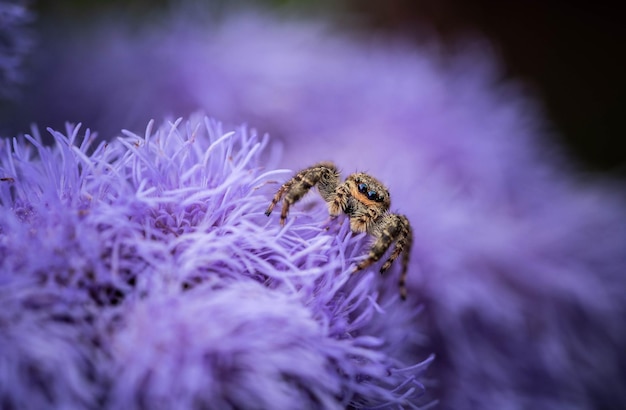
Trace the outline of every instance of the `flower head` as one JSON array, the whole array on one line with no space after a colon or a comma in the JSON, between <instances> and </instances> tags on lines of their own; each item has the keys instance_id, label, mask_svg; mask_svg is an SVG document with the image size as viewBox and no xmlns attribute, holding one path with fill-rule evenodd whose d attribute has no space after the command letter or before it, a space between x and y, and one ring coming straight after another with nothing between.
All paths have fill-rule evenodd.
<instances>
[{"instance_id":1,"label":"flower head","mask_svg":"<svg viewBox=\"0 0 626 410\"><path fill-rule=\"evenodd\" d=\"M0 221L2 262L1 266L4 338L3 361L20 376L2 380L4 402L35 408L43 404L93 406L99 403L114 408L135 406L274 408L335 408L389 405L416 406L426 401L419 378L430 359L414 352L421 339L414 327L418 311L403 303L373 271L352 277L349 272L366 248L366 238L352 235L346 222L324 230L325 208L313 200L308 211L295 211L285 229L264 215L273 178L286 175L285 171L264 171L261 159L267 140L241 128L224 133L219 124L197 116L187 122L177 121L154 130L151 122L143 137L128 132L116 141L91 147L93 136L87 131L81 141L78 127L68 126L67 134L49 130L56 144L44 147L37 134L2 144L0 200L4 209ZM48 355L35 347L52 339ZM69 362L48 379L60 359ZM42 326L30 332L34 320ZM394 327L411 330L387 332Z\"/></svg>"}]
</instances>

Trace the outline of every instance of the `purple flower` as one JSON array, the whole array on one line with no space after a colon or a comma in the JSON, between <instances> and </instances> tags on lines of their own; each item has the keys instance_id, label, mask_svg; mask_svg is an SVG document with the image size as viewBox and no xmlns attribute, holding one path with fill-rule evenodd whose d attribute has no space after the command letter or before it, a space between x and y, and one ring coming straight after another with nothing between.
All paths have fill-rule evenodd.
<instances>
[{"instance_id":1,"label":"purple flower","mask_svg":"<svg viewBox=\"0 0 626 410\"><path fill-rule=\"evenodd\" d=\"M183 184L204 159L177 169L186 153L160 155L175 139L160 139L159 145L128 142L124 152L118 143L99 148L67 177L55 169L35 171L28 185L39 188L32 192L4 182L3 204L17 196L12 217L3 217L3 229L19 236L7 259L15 269L39 263L24 255L22 243L31 244L52 263L46 273L70 263L90 267L88 300L107 307L111 320L92 325L95 335L110 327L96 351L120 350L150 311L168 304L163 316L171 323L198 304L212 312L214 302L198 296L181 306L168 291L183 286L189 295L201 295L213 286L235 292L226 285L245 279L265 285L251 292L278 292L277 304L302 306L327 333L326 343L344 341L341 335L372 336L370 348L407 365L421 360L421 329L438 357L430 368L443 408L585 409L626 407L625 379L626 311L626 215L622 184L582 177L549 139L549 123L519 85L501 82L497 63L487 44L469 41L443 63L434 49L417 48L397 39L347 38L319 23L287 21L251 14L198 21L184 13L176 13L158 25L130 29L108 21L70 39L51 36L53 55L36 99L21 111L26 121L88 120L108 137L123 126L135 129L147 118L199 108L232 124L247 121L283 144L272 144L264 163L271 170L276 164L296 170L321 160L333 160L347 173L367 170L390 187L393 211L407 215L416 233L408 279L410 307L396 307L395 269L384 278L368 273L350 278L349 265L365 251L366 239L348 234L345 224L326 227L326 213L315 197L295 208L284 231L261 214L275 185L264 185L267 180L282 182L290 173L246 175L228 169L231 155L220 151L206 176ZM367 376L351 386L325 390L341 404L366 405L398 400L414 386L415 374L410 366L407 374L393 373L393 383L378 377L369 397L358 389L371 383ZM107 401L121 403L133 392L144 391L143 402L162 396L164 389L136 361L147 359L125 353L133 376L105 364L94 367L107 370L93 378L125 377L127 389L112 385ZM38 209L32 204L59 201L73 200L81 223L68 223L49 206ZM65 291L59 299L71 304L73 317L83 318L85 292ZM69 241L90 258L60 258L52 245ZM83 171L92 173L88 197L72 194ZM206 333L198 340L189 340L182 361L201 353L195 347L216 336ZM154 329L152 347L175 345ZM297 322L283 335L308 334L305 322ZM317 352L332 358L333 346L321 343ZM418 316L416 301L424 301L424 315ZM27 158L26 148L18 144L15 151ZM161 350L154 347L143 352L147 357ZM384 396L398 385L394 400ZM11 279L15 288L26 276ZM77 150L60 151L69 159ZM92 261L111 260L105 267ZM90 64L76 64L76 55ZM253 333L247 321L240 328ZM184 367L179 381L188 379ZM60 159L46 160L60 167Z\"/></svg>"},{"instance_id":2,"label":"purple flower","mask_svg":"<svg viewBox=\"0 0 626 410\"><path fill-rule=\"evenodd\" d=\"M43 146L36 132L22 139L4 140L1 148L0 223L0 297L4 308L0 315L0 355L3 371L0 376L0 401L10 407L199 408L330 408L391 406L413 408L428 402L420 377L431 358L416 352L423 339L415 325L419 310L399 300L397 289L373 270L351 276L353 265L366 252L367 239L352 235L345 220L325 229L326 211L320 200L310 202L308 211L295 209L285 228L263 214L276 181L290 175L282 170L265 171L261 157L268 140L240 128L224 133L219 124L197 116L185 123L179 120L154 130L151 122L143 138L127 131L122 139L92 147L93 136L88 130L81 140L78 127L68 126L66 134L49 129L56 142L52 147Z\"/></svg>"}]
</instances>

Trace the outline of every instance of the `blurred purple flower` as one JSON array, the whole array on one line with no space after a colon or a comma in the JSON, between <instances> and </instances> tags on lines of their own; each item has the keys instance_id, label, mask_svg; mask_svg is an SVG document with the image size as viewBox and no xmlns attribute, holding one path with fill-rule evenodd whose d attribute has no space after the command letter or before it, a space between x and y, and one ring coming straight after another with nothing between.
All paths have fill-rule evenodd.
<instances>
[{"instance_id":1,"label":"blurred purple flower","mask_svg":"<svg viewBox=\"0 0 626 410\"><path fill-rule=\"evenodd\" d=\"M32 38L26 25L34 18L31 13L27 8L27 1L21 0L0 0L0 100L14 98L16 95L18 86L24 81L24 68L23 68L25 56L28 55L32 48Z\"/></svg>"},{"instance_id":2,"label":"blurred purple flower","mask_svg":"<svg viewBox=\"0 0 626 410\"><path fill-rule=\"evenodd\" d=\"M224 133L219 124L198 116L185 123L180 120L153 130L151 122L143 138L129 132L121 139L92 148L93 136L88 130L81 141L78 127L69 126L65 134L49 129L56 143L51 147L44 146L38 133L20 139L4 140L0 148L0 256L0 370L0 403L7 408L274 408L278 409L368 407L416 408L429 401L419 378L431 359L415 353L424 336L414 327L419 310L399 301L397 290L372 270L356 276L349 272L366 250L366 238L352 235L346 222L324 229L325 207L318 201L305 212L295 210L285 228L263 214L270 198L272 178L286 178L287 171L262 171L261 155L268 141L243 128Z\"/></svg>"}]
</instances>

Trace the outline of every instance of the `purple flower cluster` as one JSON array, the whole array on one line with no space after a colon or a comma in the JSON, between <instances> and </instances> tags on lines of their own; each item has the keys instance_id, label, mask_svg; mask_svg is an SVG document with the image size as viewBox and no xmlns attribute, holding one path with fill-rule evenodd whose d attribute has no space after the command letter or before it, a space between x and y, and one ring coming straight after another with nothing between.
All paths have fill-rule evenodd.
<instances>
[{"instance_id":1,"label":"purple flower cluster","mask_svg":"<svg viewBox=\"0 0 626 410\"><path fill-rule=\"evenodd\" d=\"M415 323L420 310L400 301L396 288L373 270L351 276L353 265L367 251L367 238L351 234L346 221L323 226L329 220L321 200L308 203L308 209L294 209L285 228L263 214L273 188L290 173L282 170L264 171L263 153L268 140L241 128L225 133L219 123L197 116L154 128L151 122L143 137L128 132L120 139L93 147L94 137L88 130L80 137L79 127L68 126L66 134L49 129L56 143L44 147L38 134L2 141L0 148L0 304L0 402L3 408L230 408L267 409L373 407L415 408L427 402L420 376L432 358L416 353L423 339Z\"/></svg>"},{"instance_id":2,"label":"purple flower cluster","mask_svg":"<svg viewBox=\"0 0 626 410\"><path fill-rule=\"evenodd\" d=\"M61 407L174 407L178 403L187 407L412 407L428 402L418 380L431 350L437 355L427 371L436 382L429 385L444 409L569 409L626 408L626 325L626 211L623 184L582 177L553 143L543 114L518 85L504 82L487 44L467 41L457 54L442 57L435 46L418 48L395 38L348 38L322 24L239 13L218 20L182 11L151 25L130 28L110 19L67 37L51 33L45 79L36 80L38 95L18 111L26 122L87 121L108 138L123 127L136 130L149 118L199 109L228 123L247 122L273 136L267 150L241 129L228 137L213 124L181 123L93 148L70 127L65 136L54 132L55 148L43 147L38 139L4 143L2 150L0 237L1 278L0 346L2 400L21 405L23 396L38 409L53 401ZM284 229L262 214L275 188L291 173L273 170L277 165L297 170L322 160L333 160L344 172L367 171L389 186L393 211L407 215L416 233L408 277L409 301L397 303L396 266L385 277L369 272L350 276L350 267L366 251L367 239L349 234L346 224L328 224L325 208L313 195L295 206Z\"/></svg>"}]
</instances>

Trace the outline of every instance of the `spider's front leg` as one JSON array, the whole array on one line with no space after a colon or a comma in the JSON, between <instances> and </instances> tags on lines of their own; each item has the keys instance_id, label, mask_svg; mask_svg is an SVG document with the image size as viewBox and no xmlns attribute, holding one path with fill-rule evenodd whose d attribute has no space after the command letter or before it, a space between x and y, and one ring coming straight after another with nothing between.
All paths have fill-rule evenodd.
<instances>
[{"instance_id":1,"label":"spider's front leg","mask_svg":"<svg viewBox=\"0 0 626 410\"><path fill-rule=\"evenodd\" d=\"M298 172L295 176L282 185L273 198L265 213L268 217L278 202L284 197L279 224L284 225L290 206L301 199L313 186L317 185L322 196L327 202L331 199L339 182L339 173L335 165L329 162L322 162Z\"/></svg>"},{"instance_id":2,"label":"spider's front leg","mask_svg":"<svg viewBox=\"0 0 626 410\"><path fill-rule=\"evenodd\" d=\"M407 295L406 286L406 279L410 252L412 245L412 230L408 220L404 215L387 214L383 218L379 225L379 229L375 232L376 240L370 250L368 257L364 260L355 268L355 272L366 268L379 260L390 247L393 242L396 242L395 248L380 269L380 274L384 273L401 253L403 253L402 264L402 269L399 281L401 299L405 300Z\"/></svg>"}]
</instances>

